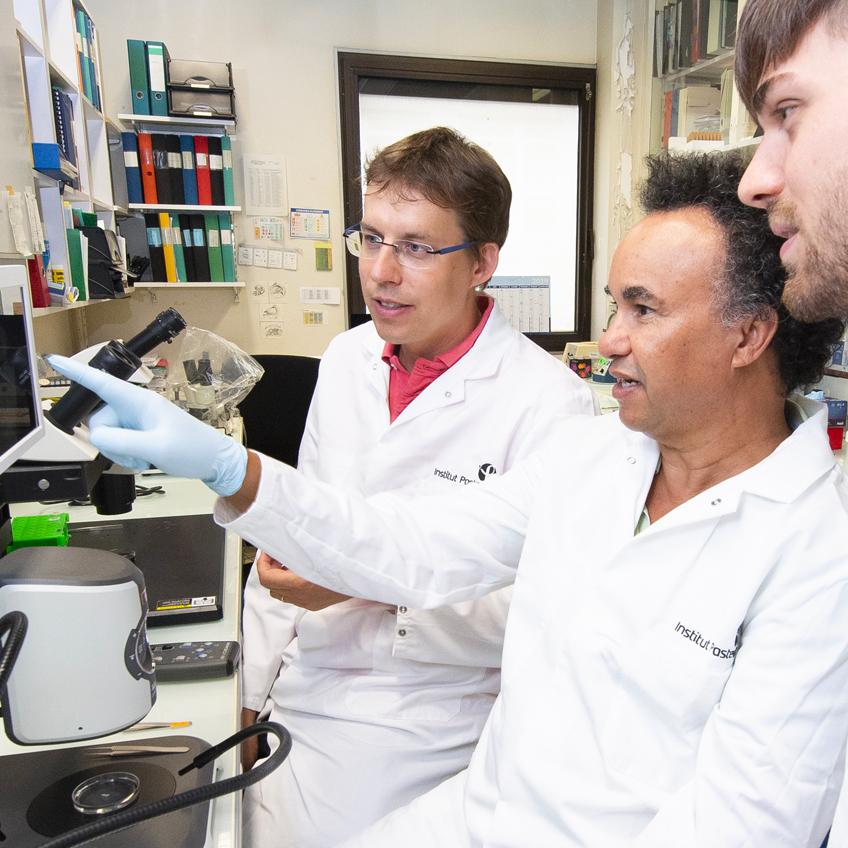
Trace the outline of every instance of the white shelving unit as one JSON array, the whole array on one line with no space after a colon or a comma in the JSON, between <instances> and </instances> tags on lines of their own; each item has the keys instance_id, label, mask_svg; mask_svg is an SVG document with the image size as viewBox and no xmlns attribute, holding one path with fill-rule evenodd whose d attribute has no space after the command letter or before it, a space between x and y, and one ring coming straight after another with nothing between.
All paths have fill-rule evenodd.
<instances>
[{"instance_id":1,"label":"white shelving unit","mask_svg":"<svg viewBox=\"0 0 848 848\"><path fill-rule=\"evenodd\" d=\"M57 86L70 97L73 113L72 128L76 150L79 187L75 188L33 169L31 145L24 154L31 170L30 180L34 183L38 194L46 237L49 241L51 269L60 267L69 281L70 275L65 219L62 211L65 203L81 210L95 213L99 222L108 229L115 229L115 204L113 196L108 141L107 124L115 125L84 95L77 53L76 10L81 9L91 17L82 0L11 0L20 59L20 69L26 106L26 123L30 143L57 144L52 87ZM35 316L53 314L58 310L78 308L82 303L67 306L36 309ZM103 76L98 67L97 74L100 85L101 101L105 101ZM94 50L92 60L97 61L99 50Z\"/></svg>"}]
</instances>

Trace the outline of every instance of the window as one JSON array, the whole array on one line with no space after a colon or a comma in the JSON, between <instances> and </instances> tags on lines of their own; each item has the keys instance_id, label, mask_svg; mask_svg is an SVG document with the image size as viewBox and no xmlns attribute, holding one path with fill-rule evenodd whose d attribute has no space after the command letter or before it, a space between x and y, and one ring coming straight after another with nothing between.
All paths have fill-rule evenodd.
<instances>
[{"instance_id":1,"label":"window","mask_svg":"<svg viewBox=\"0 0 848 848\"><path fill-rule=\"evenodd\" d=\"M373 54L339 53L345 224L355 223L362 217L361 179L364 160L377 149L418 130L437 125L451 126L491 152L512 183L513 195L509 235L489 290L515 325L547 350L561 350L566 342L590 337L592 181L595 73L594 69L458 60L441 60ZM355 259L347 255L348 298L351 327L367 319Z\"/></svg>"}]
</instances>

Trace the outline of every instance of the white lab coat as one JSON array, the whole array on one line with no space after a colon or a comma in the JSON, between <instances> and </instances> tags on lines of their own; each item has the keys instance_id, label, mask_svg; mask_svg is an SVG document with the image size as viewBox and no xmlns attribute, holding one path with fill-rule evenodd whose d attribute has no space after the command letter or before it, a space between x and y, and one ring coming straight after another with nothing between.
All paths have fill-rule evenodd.
<instances>
[{"instance_id":1,"label":"white lab coat","mask_svg":"<svg viewBox=\"0 0 848 848\"><path fill-rule=\"evenodd\" d=\"M651 439L622 427L617 415L566 424L561 443L464 498L420 499L412 506L388 495L359 501L264 460L258 499L238 518L219 500L216 517L282 559L298 557L303 575L337 589L423 607L477 596L516 580L504 647L502 689L467 772L375 826L350 845L512 848L649 846L783 848L818 848L831 820L839 788L848 724L848 519L845 478L835 464L824 433L826 414L821 408L762 462L687 501L634 538L634 530L655 473L659 448Z\"/></svg>"},{"instance_id":2,"label":"white lab coat","mask_svg":"<svg viewBox=\"0 0 848 848\"><path fill-rule=\"evenodd\" d=\"M354 599L313 614L271 598L253 573L247 584L244 614L243 704L287 725L295 740L288 763L248 793L245 806L245 842L251 846L326 846L354 832L466 767L499 688L502 639L511 589L441 609L424 610ZM304 475L366 496L389 491L446 493L479 486L487 471L500 474L545 443L559 418L594 412L591 391L575 374L513 329L495 307L474 347L390 423L387 394L389 367L380 359L384 344L370 323L334 338L324 355L300 453L299 466ZM285 561L297 573L296 558Z\"/></svg>"}]
</instances>

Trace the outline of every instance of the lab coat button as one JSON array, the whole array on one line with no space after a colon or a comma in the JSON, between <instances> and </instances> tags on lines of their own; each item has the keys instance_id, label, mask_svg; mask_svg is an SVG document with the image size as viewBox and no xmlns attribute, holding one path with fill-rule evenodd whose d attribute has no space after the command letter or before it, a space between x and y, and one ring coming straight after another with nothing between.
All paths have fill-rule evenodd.
<instances>
[{"instance_id":1,"label":"lab coat button","mask_svg":"<svg viewBox=\"0 0 848 848\"><path fill-rule=\"evenodd\" d=\"M405 636L407 631L404 629L402 628L398 630L398 635L402 637L404 637Z\"/></svg>"},{"instance_id":2,"label":"lab coat button","mask_svg":"<svg viewBox=\"0 0 848 848\"><path fill-rule=\"evenodd\" d=\"M636 462L636 458L632 456L628 456L630 457L627 457L627 462L630 464L635 464Z\"/></svg>"},{"instance_id":3,"label":"lab coat button","mask_svg":"<svg viewBox=\"0 0 848 848\"><path fill-rule=\"evenodd\" d=\"M452 393L450 391L446 391L444 394L445 398L449 398L448 399L452 397Z\"/></svg>"},{"instance_id":4,"label":"lab coat button","mask_svg":"<svg viewBox=\"0 0 848 848\"><path fill-rule=\"evenodd\" d=\"M712 499L711 504L712 506L716 506L720 504L723 500L721 498L717 498L713 500Z\"/></svg>"},{"instance_id":5,"label":"lab coat button","mask_svg":"<svg viewBox=\"0 0 848 848\"><path fill-rule=\"evenodd\" d=\"M405 606L399 606L398 608L398 612L404 615L407 611L407 607Z\"/></svg>"}]
</instances>

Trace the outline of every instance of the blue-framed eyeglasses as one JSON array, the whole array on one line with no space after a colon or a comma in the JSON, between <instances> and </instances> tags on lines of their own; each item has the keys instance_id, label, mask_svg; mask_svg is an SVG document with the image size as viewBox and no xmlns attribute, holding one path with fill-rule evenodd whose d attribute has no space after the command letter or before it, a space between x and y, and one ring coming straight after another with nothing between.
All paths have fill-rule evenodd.
<instances>
[{"instance_id":1,"label":"blue-framed eyeglasses","mask_svg":"<svg viewBox=\"0 0 848 848\"><path fill-rule=\"evenodd\" d=\"M471 241L438 249L429 245L414 241L402 240L392 243L384 241L380 236L370 233L362 233L360 223L345 229L343 234L349 251L353 256L368 259L374 259L383 245L392 248L399 264L414 269L427 269L435 263L435 257L466 249L478 243Z\"/></svg>"}]
</instances>

